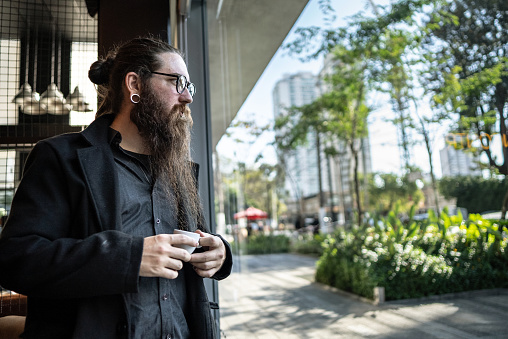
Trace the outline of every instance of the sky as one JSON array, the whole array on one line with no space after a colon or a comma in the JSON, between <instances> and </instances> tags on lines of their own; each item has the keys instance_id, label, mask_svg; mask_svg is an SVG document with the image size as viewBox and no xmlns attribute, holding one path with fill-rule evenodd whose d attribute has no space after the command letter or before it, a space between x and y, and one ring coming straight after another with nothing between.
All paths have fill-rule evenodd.
<instances>
[{"instance_id":1,"label":"sky","mask_svg":"<svg viewBox=\"0 0 508 339\"><path fill-rule=\"evenodd\" d=\"M290 56L280 48L276 53L237 114L236 120L250 120L254 118L259 125L267 124L273 121L273 114L272 91L276 83L286 74L292 74L301 71L309 71L317 75L323 66L323 58L306 62L299 61L296 56ZM369 99L376 107L369 117L369 127L373 172L396 173L400 174L402 170L399 150L397 146L397 129L386 119L394 116L389 103L380 95L373 94ZM273 141L273 133L265 133L254 143L248 146L236 144L230 139L224 137L219 143L217 148L220 154L230 154L234 153L237 161L252 165L257 155L262 151L265 162L274 163L276 159L273 147L268 144ZM367 1L331 0L337 18L332 27L345 26L347 18L361 11L371 11L366 7ZM308 4L293 27L285 41L290 41L297 27L307 27L313 25L323 26L323 16L319 9L317 0L310 0ZM427 154L423 146L416 146L411 153L412 162L427 172L429 167ZM439 149L444 147L444 137L439 137L434 142L434 168L440 176ZM422 102L419 109L419 114L428 114L429 110ZM373 0L377 5L388 5L390 0ZM443 125L441 130L436 131L437 135L442 136L446 133L446 129Z\"/></svg>"}]
</instances>

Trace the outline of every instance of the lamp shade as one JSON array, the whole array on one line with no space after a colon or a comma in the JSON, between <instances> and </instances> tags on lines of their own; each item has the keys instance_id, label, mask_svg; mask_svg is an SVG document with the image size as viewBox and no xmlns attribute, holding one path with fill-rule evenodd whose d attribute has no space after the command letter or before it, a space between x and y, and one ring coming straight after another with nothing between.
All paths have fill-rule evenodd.
<instances>
[{"instance_id":1,"label":"lamp shade","mask_svg":"<svg viewBox=\"0 0 508 339\"><path fill-rule=\"evenodd\" d=\"M31 87L28 83L24 83L18 92L13 99L12 102L20 106L22 113L33 115L40 115L46 113L46 105L39 101L39 95L37 92L33 92Z\"/></svg>"},{"instance_id":2,"label":"lamp shade","mask_svg":"<svg viewBox=\"0 0 508 339\"><path fill-rule=\"evenodd\" d=\"M41 94L40 102L47 107L47 113L57 115L62 115L69 114L71 109L70 105L67 104L63 94L54 83L51 83L45 92Z\"/></svg>"},{"instance_id":3,"label":"lamp shade","mask_svg":"<svg viewBox=\"0 0 508 339\"><path fill-rule=\"evenodd\" d=\"M71 105L72 109L75 111L84 112L88 112L92 111L89 107L89 103L86 102L84 96L80 91L78 86L76 86L74 90L67 98L67 103Z\"/></svg>"},{"instance_id":4,"label":"lamp shade","mask_svg":"<svg viewBox=\"0 0 508 339\"><path fill-rule=\"evenodd\" d=\"M36 102L28 103L24 103L21 107L21 111L26 114L33 115L39 115L46 114L47 112L47 107L39 101L34 101Z\"/></svg>"},{"instance_id":5,"label":"lamp shade","mask_svg":"<svg viewBox=\"0 0 508 339\"><path fill-rule=\"evenodd\" d=\"M35 93L34 94L31 87L28 83L24 83L20 88L20 89L13 99L12 98L12 103L14 103L18 105L21 105L25 103L30 103L37 100Z\"/></svg>"}]
</instances>

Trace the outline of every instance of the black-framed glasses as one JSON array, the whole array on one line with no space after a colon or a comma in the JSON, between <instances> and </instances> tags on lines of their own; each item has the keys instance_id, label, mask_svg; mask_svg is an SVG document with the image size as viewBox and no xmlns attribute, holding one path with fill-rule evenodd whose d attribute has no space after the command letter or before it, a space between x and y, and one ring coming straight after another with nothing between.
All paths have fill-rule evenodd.
<instances>
[{"instance_id":1,"label":"black-framed glasses","mask_svg":"<svg viewBox=\"0 0 508 339\"><path fill-rule=\"evenodd\" d=\"M196 89L194 84L188 81L186 77L184 75L176 74L170 74L152 71L149 73L155 74L162 75L175 78L177 79L176 84L176 89L179 94L182 94L187 87L188 90L192 98L195 95Z\"/></svg>"}]
</instances>

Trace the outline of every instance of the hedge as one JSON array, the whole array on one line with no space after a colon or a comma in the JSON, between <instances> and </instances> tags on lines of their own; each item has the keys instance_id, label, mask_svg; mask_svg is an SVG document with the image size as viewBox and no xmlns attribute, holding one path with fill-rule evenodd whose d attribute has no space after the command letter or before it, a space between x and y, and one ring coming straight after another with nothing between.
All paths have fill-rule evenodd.
<instances>
[{"instance_id":1,"label":"hedge","mask_svg":"<svg viewBox=\"0 0 508 339\"><path fill-rule=\"evenodd\" d=\"M384 287L386 300L413 298L454 292L501 287L508 287L508 261L506 233L500 232L498 223L482 219L479 215L470 215L469 219L463 220L461 216L450 216L444 211L439 217L430 213L429 220L402 222L393 211L385 218L376 218L370 226L354 227L348 230L342 229L324 240L324 252L317 264L316 281L320 282L372 299L374 287Z\"/></svg>"}]
</instances>

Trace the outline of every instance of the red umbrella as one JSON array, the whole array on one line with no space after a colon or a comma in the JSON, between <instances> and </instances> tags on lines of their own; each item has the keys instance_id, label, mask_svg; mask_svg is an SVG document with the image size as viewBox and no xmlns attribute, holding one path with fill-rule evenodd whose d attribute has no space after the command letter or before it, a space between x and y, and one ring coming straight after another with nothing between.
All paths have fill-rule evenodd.
<instances>
[{"instance_id":1,"label":"red umbrella","mask_svg":"<svg viewBox=\"0 0 508 339\"><path fill-rule=\"evenodd\" d=\"M265 219L267 218L268 214L265 212L259 209L252 207L248 207L245 211L241 211L239 212L234 214L234 218L236 219L243 218L247 218L248 220Z\"/></svg>"}]
</instances>

